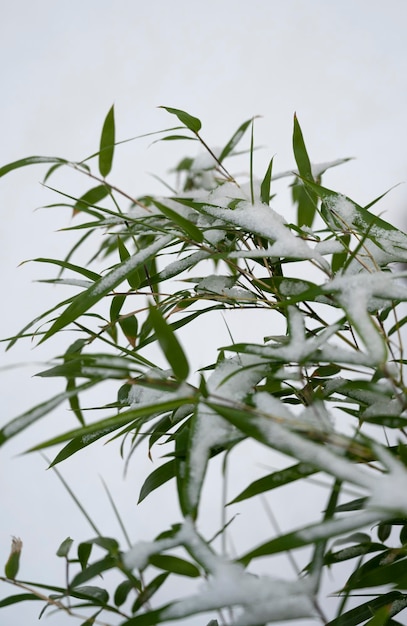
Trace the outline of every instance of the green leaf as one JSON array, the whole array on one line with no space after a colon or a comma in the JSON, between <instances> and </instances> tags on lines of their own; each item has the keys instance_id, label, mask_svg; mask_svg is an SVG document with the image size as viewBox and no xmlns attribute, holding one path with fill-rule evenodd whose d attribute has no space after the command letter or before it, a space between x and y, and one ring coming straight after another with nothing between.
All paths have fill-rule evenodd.
<instances>
[{"instance_id":1,"label":"green leaf","mask_svg":"<svg viewBox=\"0 0 407 626\"><path fill-rule=\"evenodd\" d=\"M173 604L169 603L157 609L138 614L134 617L129 619L125 621L125 626L156 626L162 622L161 616L165 615L165 611Z\"/></svg>"},{"instance_id":2,"label":"green leaf","mask_svg":"<svg viewBox=\"0 0 407 626\"><path fill-rule=\"evenodd\" d=\"M110 173L112 165L114 151L115 139L114 105L113 104L105 119L102 131L100 143L99 162L99 170L102 177L106 177Z\"/></svg>"},{"instance_id":3,"label":"green leaf","mask_svg":"<svg viewBox=\"0 0 407 626\"><path fill-rule=\"evenodd\" d=\"M295 182L292 190L294 202L298 205L298 213L297 222L299 227L304 226L311 227L314 219L317 203L317 196L314 191L304 187L303 183ZM293 150L299 173L301 178L314 182L310 160L306 148L301 128L296 115L294 115Z\"/></svg>"},{"instance_id":4,"label":"green leaf","mask_svg":"<svg viewBox=\"0 0 407 626\"><path fill-rule=\"evenodd\" d=\"M93 281L97 281L101 278L100 274L99 274L88 269L77 265L72 264L68 262L55 259L45 258L36 258L31 260L31 262L36 262L56 265L66 270L70 270L79 274Z\"/></svg>"},{"instance_id":5,"label":"green leaf","mask_svg":"<svg viewBox=\"0 0 407 626\"><path fill-rule=\"evenodd\" d=\"M105 428L101 430L85 436L79 436L74 438L58 453L48 467L51 468L67 459L81 450L103 437L117 430L117 426L113 423L110 428ZM39 445L43 447L43 444Z\"/></svg>"},{"instance_id":6,"label":"green leaf","mask_svg":"<svg viewBox=\"0 0 407 626\"><path fill-rule=\"evenodd\" d=\"M201 121L197 118L192 116L188 113L184 111L174 108L163 106L158 107L164 109L171 114L175 115L180 121L183 124L189 129L196 134L198 133L202 126Z\"/></svg>"},{"instance_id":7,"label":"green leaf","mask_svg":"<svg viewBox=\"0 0 407 626\"><path fill-rule=\"evenodd\" d=\"M93 188L88 191L78 199L73 208L74 215L79 212L85 211L90 207L97 205L102 199L109 195L109 186L102 184L104 185L99 185Z\"/></svg>"},{"instance_id":8,"label":"green leaf","mask_svg":"<svg viewBox=\"0 0 407 626\"><path fill-rule=\"evenodd\" d=\"M318 470L311 466L304 463L299 463L261 478L253 482L237 496L227 504L233 504L255 496L265 492L285 485L295 481L300 480L317 472Z\"/></svg>"},{"instance_id":9,"label":"green leaf","mask_svg":"<svg viewBox=\"0 0 407 626\"><path fill-rule=\"evenodd\" d=\"M387 559L385 553L378 555L362 565L351 575L346 584L346 588L351 589L356 589L367 588L389 584L402 589L407 589L407 558L395 560L391 563L392 554L390 550Z\"/></svg>"},{"instance_id":10,"label":"green leaf","mask_svg":"<svg viewBox=\"0 0 407 626\"><path fill-rule=\"evenodd\" d=\"M382 607L403 601L405 597L400 592L392 591L370 600L330 621L326 626L356 626L372 617L372 613L373 613Z\"/></svg>"},{"instance_id":11,"label":"green leaf","mask_svg":"<svg viewBox=\"0 0 407 626\"><path fill-rule=\"evenodd\" d=\"M118 319L122 308L126 299L126 295L117 295L112 298L110 309L110 320L115 323Z\"/></svg>"},{"instance_id":12,"label":"green leaf","mask_svg":"<svg viewBox=\"0 0 407 626\"><path fill-rule=\"evenodd\" d=\"M137 289L141 282L139 271L136 269L135 271L127 276L127 281L129 285L132 289ZM123 262L127 260L131 256L124 243L122 238L118 237L118 247L120 259Z\"/></svg>"},{"instance_id":13,"label":"green leaf","mask_svg":"<svg viewBox=\"0 0 407 626\"><path fill-rule=\"evenodd\" d=\"M61 544L58 549L56 555L60 557L68 557L69 552L71 547L73 543L73 539L69 537L67 537Z\"/></svg>"},{"instance_id":14,"label":"green leaf","mask_svg":"<svg viewBox=\"0 0 407 626\"><path fill-rule=\"evenodd\" d=\"M73 597L90 601L92 605L96 604L104 606L108 603L109 597L108 592L104 589L99 587L93 586L81 586L83 587L78 587L69 591L69 595Z\"/></svg>"},{"instance_id":15,"label":"green leaf","mask_svg":"<svg viewBox=\"0 0 407 626\"><path fill-rule=\"evenodd\" d=\"M148 418L153 415L160 414L188 403L197 401L194 397L190 396L186 397L184 396L168 400L137 408L106 418L94 423L80 428L74 429L52 438L33 447L28 450L30 452L39 450L77 438L82 438L83 448L87 443L90 435L98 435L97 439L127 424L134 422L140 418Z\"/></svg>"},{"instance_id":16,"label":"green leaf","mask_svg":"<svg viewBox=\"0 0 407 626\"><path fill-rule=\"evenodd\" d=\"M388 606L384 606L379 609L378 610L372 618L367 622L366 622L365 626L383 626L388 623L389 613L389 608Z\"/></svg>"},{"instance_id":17,"label":"green leaf","mask_svg":"<svg viewBox=\"0 0 407 626\"><path fill-rule=\"evenodd\" d=\"M310 161L305 145L301 128L296 115L294 115L293 147L294 153L295 158L300 176L306 179L313 181L314 179L312 174L312 170Z\"/></svg>"},{"instance_id":18,"label":"green leaf","mask_svg":"<svg viewBox=\"0 0 407 626\"><path fill-rule=\"evenodd\" d=\"M191 502L190 494L188 492L188 472L190 468L187 464L186 456L187 450L191 451L191 446L189 445L190 437L190 424L187 423L177 431L175 438L175 469L177 485L178 500L181 511L185 518L188 516L196 520L197 514L198 502Z\"/></svg>"},{"instance_id":19,"label":"green leaf","mask_svg":"<svg viewBox=\"0 0 407 626\"><path fill-rule=\"evenodd\" d=\"M53 163L62 164L70 164L67 160L59 158L54 157L36 156L28 157L18 160L8 164L0 168L0 177L1 177L14 170L23 167L34 164Z\"/></svg>"},{"instance_id":20,"label":"green leaf","mask_svg":"<svg viewBox=\"0 0 407 626\"><path fill-rule=\"evenodd\" d=\"M333 254L332 259L332 272L336 273L343 269L349 252L350 237L349 233L344 235L337 236L337 240L341 242L344 248L344 251Z\"/></svg>"},{"instance_id":21,"label":"green leaf","mask_svg":"<svg viewBox=\"0 0 407 626\"><path fill-rule=\"evenodd\" d=\"M172 555L155 554L149 557L149 563L159 569L167 571L171 573L189 577L200 577L200 570L193 564L188 561Z\"/></svg>"},{"instance_id":22,"label":"green leaf","mask_svg":"<svg viewBox=\"0 0 407 626\"><path fill-rule=\"evenodd\" d=\"M79 586L104 572L117 566L118 562L116 558L109 556L107 556L102 559L98 561L93 563L84 569L75 576L69 585L74 588Z\"/></svg>"},{"instance_id":23,"label":"green leaf","mask_svg":"<svg viewBox=\"0 0 407 626\"><path fill-rule=\"evenodd\" d=\"M89 542L84 542L80 544L79 543L77 553L78 551L78 559L80 563L82 569L85 569L86 567L92 551L93 544Z\"/></svg>"},{"instance_id":24,"label":"green leaf","mask_svg":"<svg viewBox=\"0 0 407 626\"><path fill-rule=\"evenodd\" d=\"M324 564L330 565L336 563L341 562L375 552L383 551L387 548L382 544L370 542L360 543L360 544L349 547L345 547L344 549L333 552L331 551L326 553L324 559Z\"/></svg>"},{"instance_id":25,"label":"green leaf","mask_svg":"<svg viewBox=\"0 0 407 626\"><path fill-rule=\"evenodd\" d=\"M339 230L348 230L349 225L364 237L368 233L368 238L385 251L391 247L392 256L397 251L399 252L401 261L405 261L407 252L407 234L368 210L362 207L346 196L324 187L303 177L303 181L306 187L317 194L321 199L330 198L336 198L348 201L353 207L352 224L346 224L335 215L333 211L326 208L322 213L328 224L333 220Z\"/></svg>"},{"instance_id":26,"label":"green leaf","mask_svg":"<svg viewBox=\"0 0 407 626\"><path fill-rule=\"evenodd\" d=\"M1 600L0 601L0 608L6 607L16 603L34 600L39 600L43 601L43 599L39 597L34 594L28 593L21 593L23 594L18 594L10 596Z\"/></svg>"},{"instance_id":27,"label":"green leaf","mask_svg":"<svg viewBox=\"0 0 407 626\"><path fill-rule=\"evenodd\" d=\"M156 334L160 346L170 365L175 376L179 379L184 380L188 377L189 371L189 365L183 350L172 329L166 322L158 309L154 305L150 304L149 307L149 313L151 322Z\"/></svg>"},{"instance_id":28,"label":"green leaf","mask_svg":"<svg viewBox=\"0 0 407 626\"><path fill-rule=\"evenodd\" d=\"M132 581L128 580L123 580L118 586L115 591L114 597L114 601L115 605L119 607L123 605L127 599L129 594L134 588Z\"/></svg>"},{"instance_id":29,"label":"green leaf","mask_svg":"<svg viewBox=\"0 0 407 626\"><path fill-rule=\"evenodd\" d=\"M138 321L135 315L128 317L124 317L119 320L119 324L126 338L133 348L135 347L138 333Z\"/></svg>"},{"instance_id":30,"label":"green leaf","mask_svg":"<svg viewBox=\"0 0 407 626\"><path fill-rule=\"evenodd\" d=\"M247 129L253 121L251 118L242 124L227 143L223 149L219 157L219 162L221 162L233 151L235 147L239 142L245 133Z\"/></svg>"},{"instance_id":31,"label":"green leaf","mask_svg":"<svg viewBox=\"0 0 407 626\"><path fill-rule=\"evenodd\" d=\"M132 607L132 612L134 613L153 597L153 596L159 589L169 576L169 572L159 574L159 575L150 582L138 596Z\"/></svg>"},{"instance_id":32,"label":"green leaf","mask_svg":"<svg viewBox=\"0 0 407 626\"><path fill-rule=\"evenodd\" d=\"M195 226L192 222L185 218L174 210L167 207L161 203L153 199L153 204L171 221L178 226L183 231L194 241L201 243L203 240L203 234L199 228Z\"/></svg>"},{"instance_id":33,"label":"green leaf","mask_svg":"<svg viewBox=\"0 0 407 626\"><path fill-rule=\"evenodd\" d=\"M292 184L292 197L293 201L297 206L297 223L300 228L304 226L311 227L315 217L317 206L317 196L300 182L297 181Z\"/></svg>"},{"instance_id":34,"label":"green leaf","mask_svg":"<svg viewBox=\"0 0 407 626\"><path fill-rule=\"evenodd\" d=\"M160 466L156 469L147 477L142 486L139 495L138 504L140 503L153 491L169 480L175 477L176 466L175 465L175 460L171 460L166 463Z\"/></svg>"},{"instance_id":35,"label":"green leaf","mask_svg":"<svg viewBox=\"0 0 407 626\"><path fill-rule=\"evenodd\" d=\"M9 422L0 431L0 446L4 444L7 441L50 412L71 396L91 387L96 384L94 380L91 380L81 385L70 391L66 391L57 395L43 403L37 405Z\"/></svg>"},{"instance_id":36,"label":"green leaf","mask_svg":"<svg viewBox=\"0 0 407 626\"><path fill-rule=\"evenodd\" d=\"M138 267L144 263L171 241L172 236L160 236L148 246L135 254L117 266L106 275L97 281L84 292L73 298L71 303L65 311L61 314L42 338L40 343L48 339L57 332L61 330L71 323L75 321L121 283Z\"/></svg>"},{"instance_id":37,"label":"green leaf","mask_svg":"<svg viewBox=\"0 0 407 626\"><path fill-rule=\"evenodd\" d=\"M155 142L154 143L160 142L163 141L167 141L186 140L190 140L194 141L198 140L194 137L187 136L181 135L170 135L163 137Z\"/></svg>"},{"instance_id":38,"label":"green leaf","mask_svg":"<svg viewBox=\"0 0 407 626\"><path fill-rule=\"evenodd\" d=\"M260 196L262 202L268 205L270 201L270 192L272 172L273 162L273 157L271 159L261 185L260 190Z\"/></svg>"}]
</instances>

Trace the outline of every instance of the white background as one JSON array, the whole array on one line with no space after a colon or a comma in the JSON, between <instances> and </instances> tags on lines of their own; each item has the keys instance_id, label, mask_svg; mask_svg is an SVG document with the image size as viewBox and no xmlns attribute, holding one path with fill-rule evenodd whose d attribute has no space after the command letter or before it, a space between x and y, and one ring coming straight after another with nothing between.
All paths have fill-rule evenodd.
<instances>
[{"instance_id":1,"label":"white background","mask_svg":"<svg viewBox=\"0 0 407 626\"><path fill-rule=\"evenodd\" d=\"M194 1L84 0L59 1L3 0L0 27L1 67L0 165L33 154L55 155L78 160L97 150L103 118L115 102L118 140L174 125L175 120L156 107L162 105L181 108L202 119L204 139L215 145L226 142L242 121L261 114L256 124L258 143L266 147L255 157L260 177L270 157L275 153L275 171L293 168L291 141L293 113L297 111L312 161L319 162L353 155L357 159L327 174L325 184L364 204L406 178L406 49L407 5L404 0L344 0L337 2L326 0L218 0ZM21 574L27 579L61 580L63 564L53 556L60 542L68 535L79 541L94 535L39 455L15 457L30 445L73 424L65 409L61 410L1 450L0 568L8 556L11 535L21 536L24 542ZM41 256L58 257L66 252L72 239L55 231L71 223L68 209L33 210L56 199L39 184L45 169L34 166L0 179L1 338L11 335L62 295L52 287L31 282L51 274L35 263L16 268L24 260ZM128 479L124 483L117 447L96 446L60 468L105 534L119 533L98 475L107 481L134 540L149 539L165 527L163 508L170 523L178 521L178 511L163 494L138 508L136 502L146 465L144 458L133 461ZM151 145L149 139L121 146L110 180L135 195L162 190L148 172L165 176L184 149L171 143ZM0 371L2 424L60 389L32 377L42 364ZM0 365L40 362L58 352L58 343L35 349L28 339L8 353L0 352ZM382 201L379 209L407 231L405 186L401 185ZM38 606L19 605L0 611L0 624L11 626L37 624ZM295 525L306 520L306 503L297 499L274 511L281 525ZM251 527L248 519L241 521L242 546ZM68 191L83 190L76 179L70 178ZM61 615L49 623L67 624ZM15 590L3 588L4 596Z\"/></svg>"}]
</instances>

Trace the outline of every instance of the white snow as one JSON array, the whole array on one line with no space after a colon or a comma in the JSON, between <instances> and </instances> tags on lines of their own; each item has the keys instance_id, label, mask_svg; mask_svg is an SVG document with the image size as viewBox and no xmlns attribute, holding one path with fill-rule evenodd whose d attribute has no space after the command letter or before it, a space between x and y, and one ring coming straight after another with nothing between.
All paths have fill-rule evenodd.
<instances>
[{"instance_id":1,"label":"white snow","mask_svg":"<svg viewBox=\"0 0 407 626\"><path fill-rule=\"evenodd\" d=\"M189 472L188 491L190 503L198 504L200 490L204 477L211 447L228 443L239 435L238 431L204 403L199 403L197 410L195 424L192 436L191 449L189 461ZM244 399L246 395L264 375L264 364L260 364L260 360L243 354L242 356L226 359L220 362L210 376L207 382L207 389L213 401L217 402L220 400L238 402Z\"/></svg>"},{"instance_id":2,"label":"white snow","mask_svg":"<svg viewBox=\"0 0 407 626\"><path fill-rule=\"evenodd\" d=\"M371 490L370 496L365 509L391 514L395 516L407 517L407 468L387 450L378 445L375 450L378 458L388 471L377 476Z\"/></svg>"},{"instance_id":3,"label":"white snow","mask_svg":"<svg viewBox=\"0 0 407 626\"><path fill-rule=\"evenodd\" d=\"M129 274L149 258L158 252L173 240L173 235L166 235L164 236L158 237L148 246L137 252L94 284L92 286L89 290L94 297L101 293L105 293L110 289L115 288L120 282L120 280L125 280L126 276Z\"/></svg>"},{"instance_id":4,"label":"white snow","mask_svg":"<svg viewBox=\"0 0 407 626\"><path fill-rule=\"evenodd\" d=\"M210 293L238 300L251 300L256 299L256 296L246 289L234 287L234 283L236 282L236 278L231 276L213 275L209 275L199 281L195 288L197 292Z\"/></svg>"},{"instance_id":5,"label":"white snow","mask_svg":"<svg viewBox=\"0 0 407 626\"><path fill-rule=\"evenodd\" d=\"M153 555L179 545L179 539L177 538L164 539L155 541L140 541L133 545L131 549L126 552L123 556L123 562L126 568L143 570L148 564L149 557Z\"/></svg>"},{"instance_id":6,"label":"white snow","mask_svg":"<svg viewBox=\"0 0 407 626\"><path fill-rule=\"evenodd\" d=\"M333 213L339 226L344 230L352 227L356 213L356 208L354 204L343 195L332 195L324 198L324 203L329 210Z\"/></svg>"},{"instance_id":7,"label":"white snow","mask_svg":"<svg viewBox=\"0 0 407 626\"><path fill-rule=\"evenodd\" d=\"M352 275L346 274L338 275L323 286L323 291L334 294L337 300L346 312L349 318L363 342L368 354L376 364L385 362L387 355L387 349L380 330L368 312L376 307L374 298L380 299L382 307L386 300L407 300L407 286L397 279L403 274L396 275L382 271L372 272L363 272Z\"/></svg>"},{"instance_id":8,"label":"white snow","mask_svg":"<svg viewBox=\"0 0 407 626\"><path fill-rule=\"evenodd\" d=\"M230 607L237 607L239 612L234 621L235 626L252 626L261 623L315 616L315 609L312 601L313 591L312 581L307 578L291 581L265 576L255 576L249 573L239 564L217 555L197 533L191 520L187 519L174 538L147 542L137 542L124 556L124 565L130 569L146 567L150 556L176 546L184 546L207 573L209 579L193 594L174 602L160 613L160 621L172 620L203 612Z\"/></svg>"}]
</instances>

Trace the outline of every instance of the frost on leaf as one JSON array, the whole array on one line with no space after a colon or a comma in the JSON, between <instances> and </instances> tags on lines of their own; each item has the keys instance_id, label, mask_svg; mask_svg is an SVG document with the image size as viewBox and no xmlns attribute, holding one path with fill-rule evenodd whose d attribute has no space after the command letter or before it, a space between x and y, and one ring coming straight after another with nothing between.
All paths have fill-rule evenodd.
<instances>
[{"instance_id":1,"label":"frost on leaf","mask_svg":"<svg viewBox=\"0 0 407 626\"><path fill-rule=\"evenodd\" d=\"M392 300L407 301L407 287L398 280L402 275L381 271L371 273L365 272L352 275L347 273L337 276L323 287L323 291L332 294L338 303L346 312L349 320L355 327L364 344L372 364L379 364L385 361L387 356L387 350L381 331L378 327L376 322L372 319L371 312L390 304Z\"/></svg>"},{"instance_id":2,"label":"frost on leaf","mask_svg":"<svg viewBox=\"0 0 407 626\"><path fill-rule=\"evenodd\" d=\"M360 253L366 265L379 267L395 261L406 262L407 258L407 235L384 220L365 209L356 205L344 196L339 194L333 194L324 198L324 204L327 210L327 218L332 228L345 232L350 231L358 233L365 239ZM356 258L352 263L355 268L358 264Z\"/></svg>"},{"instance_id":3,"label":"frost on leaf","mask_svg":"<svg viewBox=\"0 0 407 626\"><path fill-rule=\"evenodd\" d=\"M197 409L190 447L188 467L188 495L190 503L197 506L207 464L212 448L225 445L240 437L240 433L232 426L204 403L200 403ZM213 400L217 402L241 402L245 397L264 376L265 369L258 359L245 355L224 360L219 363L207 381L207 390Z\"/></svg>"}]
</instances>

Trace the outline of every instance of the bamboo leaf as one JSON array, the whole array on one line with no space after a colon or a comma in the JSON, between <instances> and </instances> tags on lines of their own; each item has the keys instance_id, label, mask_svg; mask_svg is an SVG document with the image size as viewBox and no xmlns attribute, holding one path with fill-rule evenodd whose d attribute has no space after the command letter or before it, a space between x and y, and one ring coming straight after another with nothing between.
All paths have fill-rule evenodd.
<instances>
[{"instance_id":1,"label":"bamboo leaf","mask_svg":"<svg viewBox=\"0 0 407 626\"><path fill-rule=\"evenodd\" d=\"M188 377L189 371L189 365L183 350L175 335L175 334L171 327L167 324L162 315L156 307L151 304L149 306L149 311L150 319L155 331L159 343L172 369L175 376L183 381Z\"/></svg>"},{"instance_id":2,"label":"bamboo leaf","mask_svg":"<svg viewBox=\"0 0 407 626\"><path fill-rule=\"evenodd\" d=\"M296 115L294 115L293 149L295 158L300 176L308 180L313 181L314 179L312 174L312 170L310 160L306 149L304 140L301 128Z\"/></svg>"},{"instance_id":3,"label":"bamboo leaf","mask_svg":"<svg viewBox=\"0 0 407 626\"><path fill-rule=\"evenodd\" d=\"M57 407L70 397L77 394L82 391L91 387L100 380L93 380L87 382L71 391L65 391L62 393L58 394L45 402L35 406L26 412L15 418L6 424L0 431L0 446L17 434L21 432Z\"/></svg>"},{"instance_id":4,"label":"bamboo leaf","mask_svg":"<svg viewBox=\"0 0 407 626\"><path fill-rule=\"evenodd\" d=\"M145 262L171 241L172 236L160 236L153 243L138 252L117 266L106 275L97 281L84 292L75 297L67 308L58 318L42 338L40 343L48 339L57 332L61 330L77 319L92 307L107 294L118 286L130 274L138 267Z\"/></svg>"},{"instance_id":5,"label":"bamboo leaf","mask_svg":"<svg viewBox=\"0 0 407 626\"><path fill-rule=\"evenodd\" d=\"M0 177L4 176L11 171L30 165L35 164L54 163L62 165L70 163L67 160L55 157L35 156L27 157L13 162L1 167L0 170Z\"/></svg>"},{"instance_id":6,"label":"bamboo leaf","mask_svg":"<svg viewBox=\"0 0 407 626\"><path fill-rule=\"evenodd\" d=\"M160 202L153 200L153 204L171 221L178 226L194 241L201 243L203 240L203 234L199 228L194 225L191 221L185 218L174 210L167 207Z\"/></svg>"},{"instance_id":7,"label":"bamboo leaf","mask_svg":"<svg viewBox=\"0 0 407 626\"><path fill-rule=\"evenodd\" d=\"M175 460L171 460L166 463L162 465L157 468L147 477L142 486L139 495L138 504L142 502L150 493L168 481L175 477L176 469L176 465Z\"/></svg>"},{"instance_id":8,"label":"bamboo leaf","mask_svg":"<svg viewBox=\"0 0 407 626\"><path fill-rule=\"evenodd\" d=\"M243 123L233 135L222 150L222 151L219 157L219 162L221 162L230 154L231 154L235 147L239 142L245 133L247 129L253 121L252 118Z\"/></svg>"},{"instance_id":9,"label":"bamboo leaf","mask_svg":"<svg viewBox=\"0 0 407 626\"><path fill-rule=\"evenodd\" d=\"M163 106L158 107L164 109L171 114L175 115L180 121L183 124L189 129L196 134L198 133L202 126L201 121L197 118L192 116L188 113L184 111L174 108Z\"/></svg>"},{"instance_id":10,"label":"bamboo leaf","mask_svg":"<svg viewBox=\"0 0 407 626\"><path fill-rule=\"evenodd\" d=\"M134 613L153 597L163 584L169 576L169 571L164 573L160 574L151 581L143 590L138 596L132 607L132 612Z\"/></svg>"},{"instance_id":11,"label":"bamboo leaf","mask_svg":"<svg viewBox=\"0 0 407 626\"><path fill-rule=\"evenodd\" d=\"M73 429L39 444L29 449L28 452L40 450L55 445L78 438L82 439L83 448L86 444L90 435L97 435L101 437L125 425L142 418L146 419L153 415L160 414L177 408L187 403L194 402L194 398L190 396L182 396L148 405L144 405L140 407L106 418L80 428Z\"/></svg>"},{"instance_id":12,"label":"bamboo leaf","mask_svg":"<svg viewBox=\"0 0 407 626\"><path fill-rule=\"evenodd\" d=\"M109 598L108 592L104 589L99 587L93 586L82 586L70 590L69 595L73 597L89 601L93 604L105 606L108 602Z\"/></svg>"},{"instance_id":13,"label":"bamboo leaf","mask_svg":"<svg viewBox=\"0 0 407 626\"><path fill-rule=\"evenodd\" d=\"M285 485L295 481L300 480L317 472L318 470L311 466L304 463L299 463L259 479L253 482L237 496L227 504L233 504L255 496L265 492Z\"/></svg>"},{"instance_id":14,"label":"bamboo leaf","mask_svg":"<svg viewBox=\"0 0 407 626\"><path fill-rule=\"evenodd\" d=\"M149 563L155 567L169 572L175 574L194 578L200 576L200 570L195 565L188 561L172 555L154 554L149 557Z\"/></svg>"},{"instance_id":15,"label":"bamboo leaf","mask_svg":"<svg viewBox=\"0 0 407 626\"><path fill-rule=\"evenodd\" d=\"M110 173L112 165L115 143L115 131L114 108L113 104L105 119L102 131L100 143L99 162L99 170L101 175L105 178Z\"/></svg>"},{"instance_id":16,"label":"bamboo leaf","mask_svg":"<svg viewBox=\"0 0 407 626\"><path fill-rule=\"evenodd\" d=\"M268 205L270 201L270 192L272 173L273 162L273 158L271 158L270 162L260 187L260 196L262 202Z\"/></svg>"},{"instance_id":17,"label":"bamboo leaf","mask_svg":"<svg viewBox=\"0 0 407 626\"><path fill-rule=\"evenodd\" d=\"M384 606L391 605L393 603L402 603L405 598L400 592L393 591L388 593L387 593L370 600L347 612L330 621L326 626L356 626L372 617L372 613Z\"/></svg>"},{"instance_id":18,"label":"bamboo leaf","mask_svg":"<svg viewBox=\"0 0 407 626\"><path fill-rule=\"evenodd\" d=\"M43 601L41 598L34 594L30 593L23 593L9 596L1 600L0 601L0 608L8 606L21 602L29 601L34 600L39 600Z\"/></svg>"},{"instance_id":19,"label":"bamboo leaf","mask_svg":"<svg viewBox=\"0 0 407 626\"><path fill-rule=\"evenodd\" d=\"M70 586L74 588L88 581L104 572L117 566L117 559L111 556L107 556L102 559L98 561L93 563L77 574L71 581Z\"/></svg>"},{"instance_id":20,"label":"bamboo leaf","mask_svg":"<svg viewBox=\"0 0 407 626\"><path fill-rule=\"evenodd\" d=\"M88 269L68 262L55 259L45 258L36 258L31 260L31 262L45 263L49 264L53 264L58 266L66 270L70 270L80 274L93 281L97 281L101 278L100 274L99 274Z\"/></svg>"},{"instance_id":21,"label":"bamboo leaf","mask_svg":"<svg viewBox=\"0 0 407 626\"><path fill-rule=\"evenodd\" d=\"M78 199L73 208L73 213L74 215L79 212L84 211L88 208L96 205L104 198L109 195L109 187L106 185L98 185L88 191Z\"/></svg>"}]
</instances>

